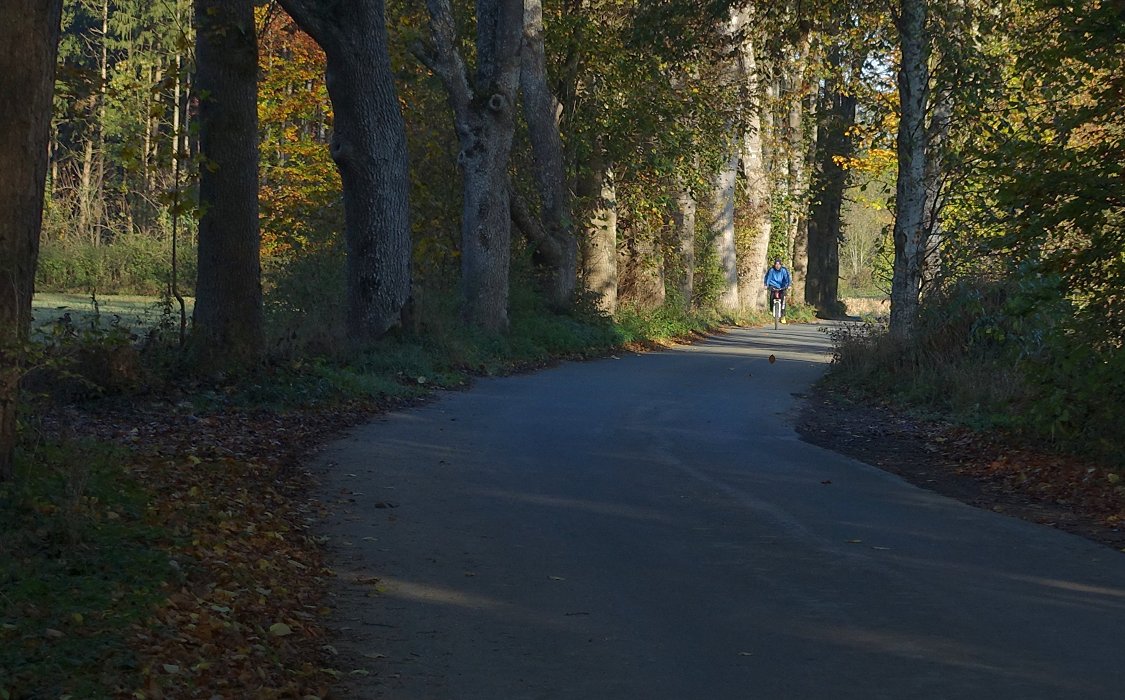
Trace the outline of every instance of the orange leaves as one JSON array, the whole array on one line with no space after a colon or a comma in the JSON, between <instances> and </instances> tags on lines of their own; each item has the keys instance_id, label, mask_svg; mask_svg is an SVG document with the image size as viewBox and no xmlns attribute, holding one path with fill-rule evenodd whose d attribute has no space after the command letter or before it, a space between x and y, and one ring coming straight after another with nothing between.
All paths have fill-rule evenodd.
<instances>
[{"instance_id":1,"label":"orange leaves","mask_svg":"<svg viewBox=\"0 0 1125 700\"><path fill-rule=\"evenodd\" d=\"M302 472L292 469L298 452L349 420L350 414L279 415L271 412L224 409L196 416L189 405L172 407L158 402L132 410L104 411L74 421L96 436L125 443L133 451L129 474L154 496L142 522L159 523L171 539L159 544L172 572L160 591L161 602L150 615L133 626L126 640L136 654L139 671L125 695L136 698L285 697L325 697L334 679L325 645L323 588L328 575L317 540L308 527L316 508L303 497L309 487Z\"/></svg>"}]
</instances>

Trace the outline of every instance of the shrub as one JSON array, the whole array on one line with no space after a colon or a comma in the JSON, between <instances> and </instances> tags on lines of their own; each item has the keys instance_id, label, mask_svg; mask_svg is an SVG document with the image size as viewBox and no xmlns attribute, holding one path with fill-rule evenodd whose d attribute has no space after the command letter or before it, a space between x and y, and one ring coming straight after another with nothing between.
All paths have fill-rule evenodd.
<instances>
[{"instance_id":1,"label":"shrub","mask_svg":"<svg viewBox=\"0 0 1125 700\"><path fill-rule=\"evenodd\" d=\"M52 240L45 241L40 250L36 284L38 290L45 291L80 293L95 291L104 294L133 294L155 296L167 290L171 276L171 241L138 234L119 235L112 242L97 245L87 242ZM196 252L194 247L181 243L178 252L178 279L181 293L192 295L196 273Z\"/></svg>"}]
</instances>

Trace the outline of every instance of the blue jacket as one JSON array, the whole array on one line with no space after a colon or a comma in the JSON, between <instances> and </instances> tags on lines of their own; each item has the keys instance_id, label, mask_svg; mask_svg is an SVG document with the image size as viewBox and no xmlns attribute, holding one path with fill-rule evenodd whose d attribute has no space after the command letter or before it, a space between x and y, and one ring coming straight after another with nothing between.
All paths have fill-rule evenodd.
<instances>
[{"instance_id":1,"label":"blue jacket","mask_svg":"<svg viewBox=\"0 0 1125 700\"><path fill-rule=\"evenodd\" d=\"M781 289L788 289L791 285L791 280L789 272L784 266L779 270L771 266L768 270L764 278L764 284L768 287L773 287Z\"/></svg>"}]
</instances>

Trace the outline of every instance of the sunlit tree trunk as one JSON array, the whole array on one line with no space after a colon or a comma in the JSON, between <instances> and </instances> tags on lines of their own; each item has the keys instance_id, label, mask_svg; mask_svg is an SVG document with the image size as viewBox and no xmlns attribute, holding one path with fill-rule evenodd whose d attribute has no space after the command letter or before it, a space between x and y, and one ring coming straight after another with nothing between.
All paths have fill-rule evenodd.
<instances>
[{"instance_id":1,"label":"sunlit tree trunk","mask_svg":"<svg viewBox=\"0 0 1125 700\"><path fill-rule=\"evenodd\" d=\"M738 255L735 231L735 194L742 144L742 135L735 124L729 124L724 139L723 158L712 180L712 198L710 210L710 230L722 277L722 285L717 301L718 308L726 312L737 312L740 306L738 268ZM732 94L742 93L742 68L739 51L748 18L748 10L744 8L732 8L727 22L723 29L724 39L730 43L730 56L724 60L718 72L720 84Z\"/></svg>"},{"instance_id":2,"label":"sunlit tree trunk","mask_svg":"<svg viewBox=\"0 0 1125 700\"><path fill-rule=\"evenodd\" d=\"M409 179L405 128L394 85L382 0L358 0L342 3L325 0L280 0L281 5L324 51L327 59L326 82L334 117L330 151L340 173L343 193L347 260L347 330L353 343L363 344L377 338L399 322L411 291L411 234L409 200Z\"/></svg>"},{"instance_id":3,"label":"sunlit tree trunk","mask_svg":"<svg viewBox=\"0 0 1125 700\"><path fill-rule=\"evenodd\" d=\"M801 34L794 47L795 59L785 68L786 104L785 139L788 198L787 218L788 222L786 235L790 257L789 265L793 281L792 299L802 299L807 265L807 229L808 173L810 142L806 133L806 120L815 120L815 99L810 101L805 94L809 60L813 37L812 32L806 29Z\"/></svg>"},{"instance_id":4,"label":"sunlit tree trunk","mask_svg":"<svg viewBox=\"0 0 1125 700\"><path fill-rule=\"evenodd\" d=\"M736 243L735 239L734 200L739 158L736 139L730 139L729 154L723 162L713 181L713 187L710 226L713 243L720 268L723 282L717 302L718 307L723 311L732 312L737 311L739 307L738 266Z\"/></svg>"},{"instance_id":5,"label":"sunlit tree trunk","mask_svg":"<svg viewBox=\"0 0 1125 700\"><path fill-rule=\"evenodd\" d=\"M607 314L616 313L618 302L617 206L615 187L612 172L601 156L595 144L595 155L579 177L578 184L578 194L584 201L592 202L591 211L582 241L582 279L584 290L593 296L598 307Z\"/></svg>"},{"instance_id":6,"label":"sunlit tree trunk","mask_svg":"<svg viewBox=\"0 0 1125 700\"><path fill-rule=\"evenodd\" d=\"M61 0L9 0L0 14L0 135L0 211L0 306L0 480L10 480L13 475L19 383L22 372L23 346L28 338L42 218L57 48L60 30Z\"/></svg>"},{"instance_id":7,"label":"sunlit tree trunk","mask_svg":"<svg viewBox=\"0 0 1125 700\"><path fill-rule=\"evenodd\" d=\"M758 311L766 308L766 302L761 283L769 263L767 258L772 226L770 207L770 178L764 154L763 117L767 112L766 108L767 98L760 75L753 43L748 37L742 46L741 59L748 105L742 148L742 171L745 182L748 216L751 228L751 244L745 256L739 260L739 293L741 305Z\"/></svg>"},{"instance_id":8,"label":"sunlit tree trunk","mask_svg":"<svg viewBox=\"0 0 1125 700\"><path fill-rule=\"evenodd\" d=\"M913 338L918 311L922 268L927 242L925 223L926 193L925 181L926 165L926 144L925 121L928 99L929 68L928 63L930 48L926 30L927 14L926 0L900 0L896 21L900 41L901 61L898 71L898 85L900 101L900 118L897 139L898 167L895 220L893 232L894 254L891 297L890 330L893 336L904 340Z\"/></svg>"},{"instance_id":9,"label":"sunlit tree trunk","mask_svg":"<svg viewBox=\"0 0 1125 700\"><path fill-rule=\"evenodd\" d=\"M199 173L199 194L202 211L199 223L197 296L194 312L194 348L201 370L243 365L257 361L263 350L263 314L259 252L257 92L257 47L252 0L195 0L197 85L202 96L199 111L199 135L203 163Z\"/></svg>"}]
</instances>

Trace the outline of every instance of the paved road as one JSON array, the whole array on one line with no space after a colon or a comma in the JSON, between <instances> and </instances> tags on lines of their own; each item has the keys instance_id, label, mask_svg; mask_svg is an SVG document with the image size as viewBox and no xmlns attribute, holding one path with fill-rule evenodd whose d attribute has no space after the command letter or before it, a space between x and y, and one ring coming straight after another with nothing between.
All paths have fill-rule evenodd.
<instances>
[{"instance_id":1,"label":"paved road","mask_svg":"<svg viewBox=\"0 0 1125 700\"><path fill-rule=\"evenodd\" d=\"M360 677L353 697L505 700L530 699L1012 699L1125 698L1125 555L1076 537L969 507L911 486L890 474L800 441L792 427L797 398L824 370L828 343L814 326L740 331L696 345L658 353L566 365L530 375L480 381L475 387L357 429L321 454L325 490L340 507L330 526L342 581L338 613L347 640L337 645L372 675Z\"/></svg>"}]
</instances>

